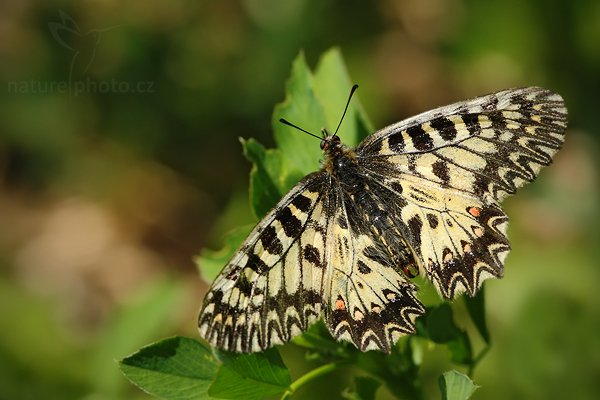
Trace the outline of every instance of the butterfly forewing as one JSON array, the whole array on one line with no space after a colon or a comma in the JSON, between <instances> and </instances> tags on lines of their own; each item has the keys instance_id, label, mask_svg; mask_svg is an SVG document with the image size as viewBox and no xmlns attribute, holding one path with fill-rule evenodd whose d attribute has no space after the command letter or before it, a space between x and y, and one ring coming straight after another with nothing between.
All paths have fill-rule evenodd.
<instances>
[{"instance_id":1,"label":"butterfly forewing","mask_svg":"<svg viewBox=\"0 0 600 400\"><path fill-rule=\"evenodd\" d=\"M442 187L451 187L480 196L490 195L499 202L524 184L534 179L542 166L549 164L563 142L566 125L566 109L560 96L545 89L533 87L503 91L430 111L397 123L374 133L363 141L357 148L357 154L367 162L384 161L398 173L416 176L430 181Z\"/></svg>"},{"instance_id":2,"label":"butterfly forewing","mask_svg":"<svg viewBox=\"0 0 600 400\"><path fill-rule=\"evenodd\" d=\"M425 310L415 295L416 287L409 281L414 268L432 282L443 297L451 299L463 292L474 295L486 278L502 276L504 260L510 248L506 233L508 218L498 203L537 176L541 166L548 165L562 144L566 127L566 109L560 96L544 89L532 87L508 90L432 110L380 130L368 137L354 150L344 147L336 135L326 137L322 144L325 154L323 167L297 184L255 228L214 282L205 299L199 318L200 334L213 345L231 351L257 351L288 341L321 317L325 318L333 337L354 343L362 351L376 349L388 352L400 336L414 332L414 321Z\"/></svg>"},{"instance_id":3,"label":"butterfly forewing","mask_svg":"<svg viewBox=\"0 0 600 400\"><path fill-rule=\"evenodd\" d=\"M216 279L209 290L199 317L200 334L213 345L231 351L241 351L246 352L263 350L275 344L285 343L304 330L321 316L323 296L324 249L327 220L323 186L326 177L320 172L307 177L293 188L265 218L259 223Z\"/></svg>"}]
</instances>

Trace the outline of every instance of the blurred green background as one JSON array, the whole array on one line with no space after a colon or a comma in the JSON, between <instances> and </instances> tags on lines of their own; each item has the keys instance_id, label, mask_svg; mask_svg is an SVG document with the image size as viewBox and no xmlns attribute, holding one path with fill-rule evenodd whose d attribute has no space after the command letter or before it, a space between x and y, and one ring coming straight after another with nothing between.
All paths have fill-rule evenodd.
<instances>
[{"instance_id":1,"label":"blurred green background","mask_svg":"<svg viewBox=\"0 0 600 400\"><path fill-rule=\"evenodd\" d=\"M570 125L565 146L538 181L504 203L512 222L509 232L514 249L507 260L505 279L486 283L488 314L494 345L475 373L476 399L600 399L600 206L598 185L600 62L600 3L596 0L561 1L383 0L373 2L317 0L169 1L39 1L3 0L0 11L0 399L147 399L121 376L114 361L150 342L176 333L196 337L196 315L206 287L197 274L193 259L203 247L219 248L228 229L253 221L247 202L248 163L243 158L237 137L254 137L272 147L270 120L273 105L281 100L292 60L302 48L312 66L324 50L339 45L368 114L378 127L443 104L510 87L536 85L548 87L563 95L570 112ZM448 366L444 348L426 354L422 374L433 397L437 375ZM300 391L298 398L309 398L318 392Z\"/></svg>"}]
</instances>

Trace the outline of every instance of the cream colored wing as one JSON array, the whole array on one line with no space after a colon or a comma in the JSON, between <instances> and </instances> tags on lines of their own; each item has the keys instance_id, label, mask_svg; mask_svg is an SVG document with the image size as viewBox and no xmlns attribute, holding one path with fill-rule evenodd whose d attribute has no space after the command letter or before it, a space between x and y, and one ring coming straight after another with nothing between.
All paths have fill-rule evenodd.
<instances>
[{"instance_id":1,"label":"cream colored wing","mask_svg":"<svg viewBox=\"0 0 600 400\"><path fill-rule=\"evenodd\" d=\"M331 285L325 292L328 296L328 307L325 311L329 328L333 336L340 340L350 341L363 351L374 349L389 352L399 337L415 332L414 320L426 311L415 295L415 287L401 271L404 264L410 264L413 260L410 256L401 260L394 260L380 240L376 231L370 229L371 225L365 215L365 209L340 193L334 223L330 224L326 246L329 267L325 281ZM386 204L370 202L370 209L380 209L383 216ZM363 196L371 196L366 191Z\"/></svg>"},{"instance_id":2,"label":"cream colored wing","mask_svg":"<svg viewBox=\"0 0 600 400\"><path fill-rule=\"evenodd\" d=\"M327 177L322 173L313 173L296 185L254 229L214 282L205 298L199 317L199 332L213 346L230 351L241 352L261 351L274 345L287 342L322 316L325 261L325 244L328 221L327 216Z\"/></svg>"},{"instance_id":3,"label":"cream colored wing","mask_svg":"<svg viewBox=\"0 0 600 400\"><path fill-rule=\"evenodd\" d=\"M397 222L404 225L403 231L406 240L415 253L421 273L431 279L443 297L452 298L464 292L474 295L486 278L502 276L504 260L510 248L506 233L508 219L498 203L522 185L535 179L541 167L549 164L562 144L566 127L566 111L562 97L542 88L525 88L505 91L434 110L378 131L361 143L357 149L359 163L376 182L394 193L388 196L401 198Z\"/></svg>"},{"instance_id":4,"label":"cream colored wing","mask_svg":"<svg viewBox=\"0 0 600 400\"><path fill-rule=\"evenodd\" d=\"M364 165L371 162L384 164L397 174L416 176L445 188L452 188L481 197L490 197L498 202L515 192L517 188L534 179L543 165L548 165L564 141L567 111L563 99L557 94L542 88L533 87L503 91L430 111L382 129L365 139L357 148L360 163Z\"/></svg>"}]
</instances>

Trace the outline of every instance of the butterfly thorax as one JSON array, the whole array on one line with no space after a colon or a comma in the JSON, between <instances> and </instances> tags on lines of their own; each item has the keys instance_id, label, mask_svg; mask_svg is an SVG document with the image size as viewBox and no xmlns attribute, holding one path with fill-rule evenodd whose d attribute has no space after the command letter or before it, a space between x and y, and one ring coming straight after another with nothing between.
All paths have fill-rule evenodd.
<instances>
[{"instance_id":1,"label":"butterfly thorax","mask_svg":"<svg viewBox=\"0 0 600 400\"><path fill-rule=\"evenodd\" d=\"M343 144L337 135L332 135L325 138L321 143L321 148L324 153L323 167L322 169L334 177L339 179L346 174L357 168L356 155L354 151Z\"/></svg>"},{"instance_id":2,"label":"butterfly thorax","mask_svg":"<svg viewBox=\"0 0 600 400\"><path fill-rule=\"evenodd\" d=\"M376 250L372 255L379 263L392 267L410 277L414 277L418 268L411 251L403 238L400 227L400 211L397 198L385 187L371 177L370 172L358 163L356 152L352 149L342 144L337 136L330 136L323 140L322 147L325 153L324 170L331 175L342 196L348 220L353 227L355 233L369 235L375 239L374 243Z\"/></svg>"}]
</instances>

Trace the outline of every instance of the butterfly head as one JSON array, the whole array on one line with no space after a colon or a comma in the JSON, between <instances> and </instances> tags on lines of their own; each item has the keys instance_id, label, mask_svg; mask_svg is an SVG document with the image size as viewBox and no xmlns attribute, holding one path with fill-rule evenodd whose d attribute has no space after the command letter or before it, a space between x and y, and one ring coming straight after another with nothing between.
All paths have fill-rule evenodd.
<instances>
[{"instance_id":1,"label":"butterfly head","mask_svg":"<svg viewBox=\"0 0 600 400\"><path fill-rule=\"evenodd\" d=\"M329 134L326 129L321 129L322 136L320 137L312 133L293 124L282 118L279 121L284 124L297 129L311 136L321 140L320 147L324 153L334 156L340 154L344 151L344 147L337 133L345 116L352 97L358 87L355 83L352 88L341 118L333 135Z\"/></svg>"},{"instance_id":2,"label":"butterfly head","mask_svg":"<svg viewBox=\"0 0 600 400\"><path fill-rule=\"evenodd\" d=\"M335 135L328 135L323 138L320 144L320 148L325 152L329 152L333 151L338 148L341 147L341 141L340 137L334 134Z\"/></svg>"}]
</instances>

